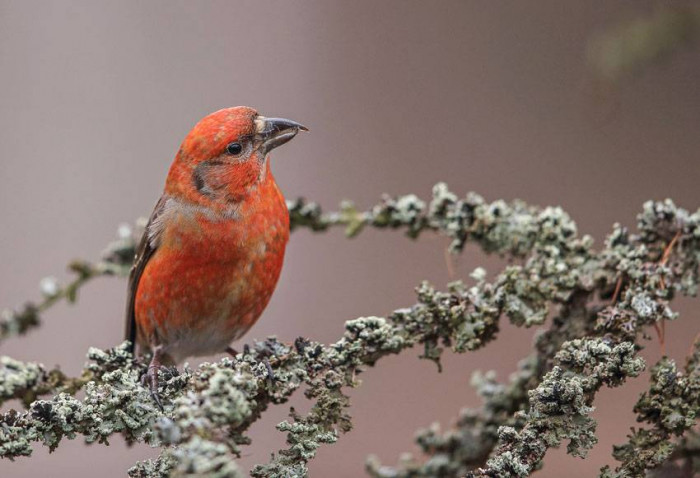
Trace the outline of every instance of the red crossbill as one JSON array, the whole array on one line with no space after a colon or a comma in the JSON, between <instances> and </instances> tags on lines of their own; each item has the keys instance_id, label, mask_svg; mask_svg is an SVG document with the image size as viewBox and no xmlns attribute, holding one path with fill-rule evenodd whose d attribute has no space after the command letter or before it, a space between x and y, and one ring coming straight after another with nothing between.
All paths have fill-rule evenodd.
<instances>
[{"instance_id":1,"label":"red crossbill","mask_svg":"<svg viewBox=\"0 0 700 478\"><path fill-rule=\"evenodd\" d=\"M187 357L219 353L230 349L229 344L243 335L257 320L270 300L280 274L289 233L289 217L284 198L270 170L268 152L292 139L304 126L291 120L263 117L249 107L235 107L220 110L205 117L186 136L170 168L163 193L151 215L139 246L129 280L126 320L126 339L152 352L152 358L145 378L157 403L157 372L160 366L177 364Z\"/></svg>"}]
</instances>

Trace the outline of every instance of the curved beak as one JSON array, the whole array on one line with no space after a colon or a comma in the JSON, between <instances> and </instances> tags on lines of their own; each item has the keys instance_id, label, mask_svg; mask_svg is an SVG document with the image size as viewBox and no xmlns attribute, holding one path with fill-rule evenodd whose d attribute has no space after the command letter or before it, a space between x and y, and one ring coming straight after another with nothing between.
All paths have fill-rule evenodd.
<instances>
[{"instance_id":1,"label":"curved beak","mask_svg":"<svg viewBox=\"0 0 700 478\"><path fill-rule=\"evenodd\" d=\"M309 131L306 127L301 124L294 121L282 118L267 118L263 116L258 116L255 120L256 136L260 143L259 149L263 155L267 155L271 150L289 141L296 136L299 131Z\"/></svg>"}]
</instances>

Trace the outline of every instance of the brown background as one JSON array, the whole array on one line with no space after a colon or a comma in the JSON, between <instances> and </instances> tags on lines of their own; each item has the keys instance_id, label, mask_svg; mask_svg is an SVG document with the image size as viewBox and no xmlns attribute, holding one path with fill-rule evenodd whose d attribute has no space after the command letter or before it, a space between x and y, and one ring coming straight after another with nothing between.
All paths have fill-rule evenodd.
<instances>
[{"instance_id":1,"label":"brown background","mask_svg":"<svg viewBox=\"0 0 700 478\"><path fill-rule=\"evenodd\" d=\"M0 1L0 265L0 304L13 306L37 296L40 277L61 274L70 257L96 258L120 223L148 214L162 187L167 168L184 135L201 116L220 108L244 103L267 115L291 117L312 129L272 156L277 180L289 198L303 194L333 208L344 197L367 207L383 193L415 193L428 198L433 183L445 179L455 192L477 191L488 198L520 198L539 205L561 205L599 242L615 220L632 226L644 199L672 197L688 209L698 208L700 100L698 50L691 47L614 91L600 92L584 59L587 42L595 32L652 9L653 2L550 2L400 2L308 2L60 2ZM280 284L268 310L246 339L276 334L286 341L305 334L326 342L340 337L344 320L363 315L380 315L414 302L413 287L425 278L442 287L449 280L443 260L445 241L427 237L413 243L396 233L371 231L349 242L338 232L315 236L305 231L293 235ZM505 326L499 340L479 353L446 357L443 375L413 352L387 359L364 375L364 384L352 393L355 430L321 451L311 465L311 476L361 476L365 456L373 452L392 465L402 451L411 450L414 431L436 420L446 427L462 406L479 404L467 382L473 370L495 368L504 379L530 348L532 333ZM125 282L103 278L87 286L77 307L59 306L46 315L44 326L25 338L3 342L0 352L24 360L38 360L76 374L89 346L108 347L121 341ZM121 476L133 462L157 454L143 445L129 449L116 437L109 448L66 441L53 455L38 447L33 458L0 463L0 476ZM621 389L602 392L596 403L600 441L586 462L557 451L550 453L540 476L591 476L610 459L611 444L620 443L632 422L631 402L646 385L646 376ZM285 417L288 406L274 408L252 431L254 442L241 462L245 466L264 461L285 439L273 426ZM697 302L681 302L682 321L669 325L669 352L682 357L698 329ZM457 266L461 277L480 264L494 271L502 264L470 247ZM660 353L655 340L644 353L653 361ZM293 403L305 409L303 397Z\"/></svg>"}]
</instances>

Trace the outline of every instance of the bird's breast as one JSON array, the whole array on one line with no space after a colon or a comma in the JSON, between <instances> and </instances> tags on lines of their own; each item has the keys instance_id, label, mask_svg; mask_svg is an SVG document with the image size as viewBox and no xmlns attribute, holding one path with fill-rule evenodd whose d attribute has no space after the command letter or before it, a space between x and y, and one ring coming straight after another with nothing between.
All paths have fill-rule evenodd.
<instances>
[{"instance_id":1,"label":"bird's breast","mask_svg":"<svg viewBox=\"0 0 700 478\"><path fill-rule=\"evenodd\" d=\"M148 337L155 338L171 349L171 354L177 362L181 357L221 352L226 345L243 334L257 320L269 301L279 278L289 235L289 217L284 199L273 181L272 186L263 184L257 196L240 204L234 214L215 214L205 208L174 205L163 213L171 216L164 218L157 251L146 266L137 291L136 304L136 319L144 339Z\"/></svg>"}]
</instances>

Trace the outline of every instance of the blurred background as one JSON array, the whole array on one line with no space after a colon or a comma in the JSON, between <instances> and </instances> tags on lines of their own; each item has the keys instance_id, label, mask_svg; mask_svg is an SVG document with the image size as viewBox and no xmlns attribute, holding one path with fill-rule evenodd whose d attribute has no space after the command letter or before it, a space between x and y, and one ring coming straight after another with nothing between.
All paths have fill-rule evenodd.
<instances>
[{"instance_id":1,"label":"blurred background","mask_svg":"<svg viewBox=\"0 0 700 478\"><path fill-rule=\"evenodd\" d=\"M305 123L312 131L273 154L272 165L279 184L289 198L303 195L331 209L346 197L364 208L384 194L414 193L429 199L432 185L444 179L458 195L473 190L490 200L519 198L538 205L561 205L599 245L616 220L632 227L644 200L670 198L692 211L700 205L700 161L700 64L693 40L696 26L683 9L692 2L668 2L675 10L659 10L659 1L572 2L374 1L178 1L120 2L0 0L0 305L11 307L39 297L38 280L50 274L65 279L65 266L71 258L96 259L121 224L150 213L182 138L203 115L226 106L250 105L266 115L287 117ZM440 288L450 280L443 256L447 241L426 235L414 243L396 232L369 231L350 241L339 230L319 236L303 230L292 235L281 280L268 310L244 340L274 335L288 341L302 334L327 343L340 338L345 320L364 315L382 315L415 302L413 288L426 278ZM473 370L495 369L504 380L531 348L534 330L516 330L505 323L499 339L478 353L445 356L443 374L414 352L386 359L363 375L363 385L352 392L355 429L332 446L323 446L310 466L312 476L362 477L365 457L372 452L390 465L413 447L413 432L436 421L447 428L461 407L480 405L468 382ZM88 346L109 347L122 341L125 280L102 278L87 285L76 306L59 305L44 316L44 325L25 337L1 343L0 352L22 360L36 360L74 375L82 368ZM127 447L116 437L108 447L65 441L53 455L38 446L32 458L0 462L2 477L95 476L121 477L134 462L158 454L146 446ZM622 442L634 420L632 405L647 383L647 374L618 389L602 391L595 402L600 441L584 462L555 449L537 476L593 476L603 464L612 464L611 445ZM264 461L285 442L274 426L289 413L287 405L272 408L252 429L253 442L240 462L245 468ZM677 304L682 320L667 325L667 353L682 359L698 329L698 303L684 299ZM456 263L459 278L481 264L494 274L503 263L470 247ZM643 353L650 362L659 358L659 345L654 339ZM301 394L290 404L307 409Z\"/></svg>"}]
</instances>

